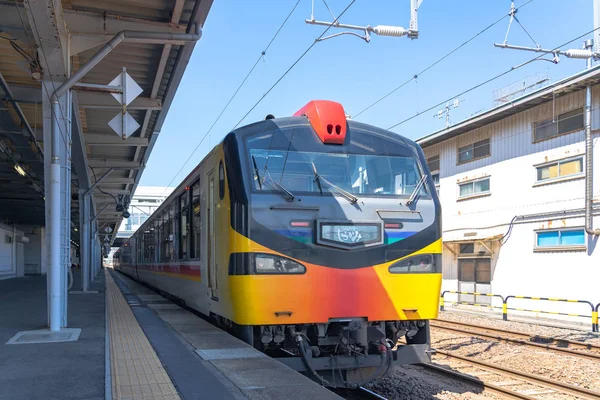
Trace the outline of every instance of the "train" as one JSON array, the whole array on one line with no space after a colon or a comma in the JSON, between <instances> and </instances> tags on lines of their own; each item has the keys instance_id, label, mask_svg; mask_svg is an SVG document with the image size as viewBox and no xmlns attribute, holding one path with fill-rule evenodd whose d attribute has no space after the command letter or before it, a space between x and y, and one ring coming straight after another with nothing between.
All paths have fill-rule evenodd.
<instances>
[{"instance_id":1,"label":"train","mask_svg":"<svg viewBox=\"0 0 600 400\"><path fill-rule=\"evenodd\" d=\"M259 350L328 387L352 387L369 383L387 374L392 365L429 362L431 358L429 320L437 318L442 277L441 206L423 151L414 141L393 132L352 120L339 102L314 99L290 117L272 117L233 130L224 137L147 220L114 254L113 268L176 299Z\"/></svg>"}]
</instances>

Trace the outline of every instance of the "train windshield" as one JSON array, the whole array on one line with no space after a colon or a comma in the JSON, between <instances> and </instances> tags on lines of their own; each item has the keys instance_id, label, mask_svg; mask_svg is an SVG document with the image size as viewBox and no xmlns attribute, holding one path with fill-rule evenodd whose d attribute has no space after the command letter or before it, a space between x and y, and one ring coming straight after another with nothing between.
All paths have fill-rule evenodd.
<instances>
[{"instance_id":1,"label":"train windshield","mask_svg":"<svg viewBox=\"0 0 600 400\"><path fill-rule=\"evenodd\" d=\"M259 146L259 141L265 143L265 136L257 138L256 146L249 146L250 167L255 191L268 191L273 190L271 186L262 184L266 177L292 193L320 193L326 189L323 184L321 188L314 172L318 171L318 176L349 193L357 195L378 196L410 196L418 185L422 176L418 161L412 153L406 151L402 154L387 155L381 154L368 154L364 147L357 154L353 153L349 154L347 146L328 146L324 149L322 144L310 150L318 150L322 149L327 151L306 151L294 147L307 147L305 138L302 146L295 146L288 141L288 146L273 146L272 142L265 146ZM421 185L420 194L427 194L427 185Z\"/></svg>"}]
</instances>

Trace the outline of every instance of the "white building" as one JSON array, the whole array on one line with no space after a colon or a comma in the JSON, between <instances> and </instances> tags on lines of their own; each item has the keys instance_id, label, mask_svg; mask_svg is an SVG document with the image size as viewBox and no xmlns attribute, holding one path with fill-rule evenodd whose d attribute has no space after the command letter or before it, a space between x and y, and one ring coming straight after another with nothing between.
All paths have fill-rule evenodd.
<instances>
[{"instance_id":1,"label":"white building","mask_svg":"<svg viewBox=\"0 0 600 400\"><path fill-rule=\"evenodd\" d=\"M593 167L594 229L600 228L600 149L598 145L600 128L600 68L596 68L580 73L499 106L455 125L417 140L422 147L439 190L443 219L443 290L541 297L589 300L595 305L600 302L600 247L598 236L587 235L584 230L585 158L584 108L586 83L593 83L592 97ZM515 307L591 315L590 306L567 303L513 299L508 302L509 311ZM458 301L488 303L493 299L484 296L460 295ZM449 294L445 300L457 300L456 296ZM501 301L493 300L494 305L501 306Z\"/></svg>"},{"instance_id":2,"label":"white building","mask_svg":"<svg viewBox=\"0 0 600 400\"><path fill-rule=\"evenodd\" d=\"M130 237L148 218L162 203L171 193L175 189L170 187L144 186L138 186L130 202L129 209L130 217L123 220L118 231L114 245L115 247L119 247L121 242L125 239Z\"/></svg>"}]
</instances>

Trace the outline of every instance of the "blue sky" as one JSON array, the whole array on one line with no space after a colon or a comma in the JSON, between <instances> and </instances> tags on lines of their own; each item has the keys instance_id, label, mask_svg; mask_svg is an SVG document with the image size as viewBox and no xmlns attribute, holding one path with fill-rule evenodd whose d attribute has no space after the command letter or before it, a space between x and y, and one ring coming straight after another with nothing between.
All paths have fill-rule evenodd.
<instances>
[{"instance_id":1,"label":"blue sky","mask_svg":"<svg viewBox=\"0 0 600 400\"><path fill-rule=\"evenodd\" d=\"M177 185L237 123L255 103L323 31L325 27L305 24L304 20L310 17L311 0L302 0L251 76L207 138L178 175L180 169L205 134L294 5L297 0L216 0L208 16L201 41L197 44L160 135L141 179L141 185L163 186L168 184ZM242 125L263 119L265 115L289 116L313 98L340 101L348 114L354 115L507 13L511 3L507 0L424 0L419 11L419 39L396 38L373 35L370 44L348 35L317 43L312 49L244 121ZM538 55L533 53L493 48L493 42L503 42L509 21L508 17L470 43L380 103L355 119L386 128ZM517 17L541 47L553 48L593 29L592 0L534 0L519 10ZM493 106L493 91L531 75L548 72L553 82L585 68L585 61L562 58L558 65L540 61L534 62L461 97L461 106L452 111L451 119L454 123ZM339 21L359 25L409 25L409 0L357 0ZM392 130L413 140L445 127L445 121L435 118L433 109ZM518 25L512 24L508 44L534 45ZM321 0L315 0L315 19L330 21L331 17ZM350 0L326 0L337 16L348 4ZM581 48L582 38L564 48ZM517 7L527 1L518 0Z\"/></svg>"}]
</instances>

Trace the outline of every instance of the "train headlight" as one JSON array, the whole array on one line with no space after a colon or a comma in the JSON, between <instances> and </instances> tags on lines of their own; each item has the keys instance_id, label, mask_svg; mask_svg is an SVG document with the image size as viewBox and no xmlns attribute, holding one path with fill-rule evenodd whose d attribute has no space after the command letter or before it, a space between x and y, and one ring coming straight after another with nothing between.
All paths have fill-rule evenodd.
<instances>
[{"instance_id":1,"label":"train headlight","mask_svg":"<svg viewBox=\"0 0 600 400\"><path fill-rule=\"evenodd\" d=\"M432 273L441 272L441 255L437 254L421 254L419 255L406 258L393 264L389 268L389 272L394 274L405 273Z\"/></svg>"},{"instance_id":2,"label":"train headlight","mask_svg":"<svg viewBox=\"0 0 600 400\"><path fill-rule=\"evenodd\" d=\"M256 274L303 274L307 271L305 266L290 259L269 254L254 253L254 270Z\"/></svg>"}]
</instances>

